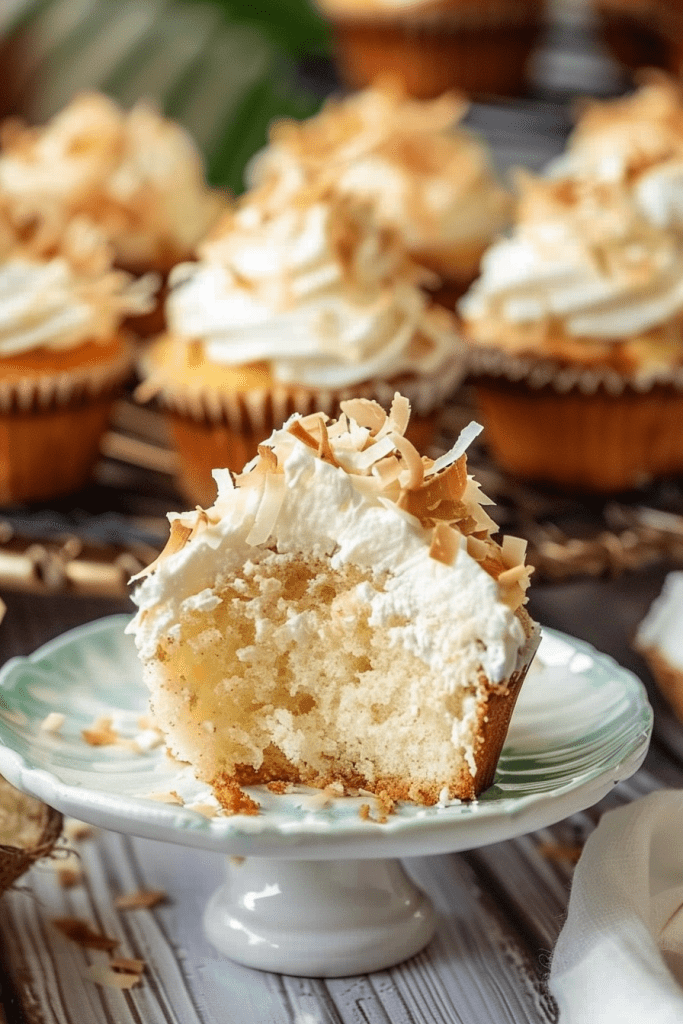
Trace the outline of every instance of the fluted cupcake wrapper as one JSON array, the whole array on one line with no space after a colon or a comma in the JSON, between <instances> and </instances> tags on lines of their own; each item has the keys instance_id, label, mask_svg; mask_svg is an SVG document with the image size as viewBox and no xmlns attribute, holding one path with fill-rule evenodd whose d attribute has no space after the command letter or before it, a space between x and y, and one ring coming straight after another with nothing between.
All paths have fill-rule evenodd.
<instances>
[{"instance_id":1,"label":"fluted cupcake wrapper","mask_svg":"<svg viewBox=\"0 0 683 1024\"><path fill-rule=\"evenodd\" d=\"M213 503L216 491L211 474L213 469L227 467L238 473L256 453L258 445L294 413L305 415L320 411L332 416L338 414L340 401L359 397L375 400L388 410L397 390L411 402L412 414L407 435L421 451L430 443L435 433L437 411L462 381L465 367L460 352L429 376L404 375L388 380L374 380L344 389L308 388L274 382L270 386L242 391L195 386L191 383L153 384L149 390L169 413L170 427L178 454L180 485L184 493L194 502L207 506ZM141 391L144 399L147 386L143 383Z\"/></svg>"},{"instance_id":2,"label":"fluted cupcake wrapper","mask_svg":"<svg viewBox=\"0 0 683 1024\"><path fill-rule=\"evenodd\" d=\"M79 490L88 481L98 457L101 438L108 425L111 408L116 393L132 368L131 348L126 342L116 354L100 362L73 368L60 372L38 371L0 381L0 504L5 505L50 499Z\"/></svg>"},{"instance_id":3,"label":"fluted cupcake wrapper","mask_svg":"<svg viewBox=\"0 0 683 1024\"><path fill-rule=\"evenodd\" d=\"M483 94L518 95L524 90L527 64L542 24L541 2L522 2L518 0L485 0L481 3L462 3L452 0L448 3L410 8L400 12L359 14L342 11L327 11L334 30L337 60L342 76L350 87L363 88L382 75L393 74L401 77L409 94L419 98L435 97L450 89L460 89L472 95Z\"/></svg>"},{"instance_id":4,"label":"fluted cupcake wrapper","mask_svg":"<svg viewBox=\"0 0 683 1024\"><path fill-rule=\"evenodd\" d=\"M126 378L132 368L132 348L126 343L118 355L99 364L92 364L55 373L45 372L27 373L17 379L0 379L0 413L8 413L14 410L27 413L33 410L44 411L54 407L62 407L86 399L94 399L112 390Z\"/></svg>"},{"instance_id":5,"label":"fluted cupcake wrapper","mask_svg":"<svg viewBox=\"0 0 683 1024\"><path fill-rule=\"evenodd\" d=\"M536 356L511 354L498 348L470 344L468 350L468 372L473 377L484 375L512 382L522 382L533 390L549 387L559 394L566 394L575 389L585 395L593 395L602 390L613 396L618 396L629 390L645 394L658 385L666 385L683 392L683 366L658 367L641 374L625 375L608 366L561 363L556 360Z\"/></svg>"},{"instance_id":6,"label":"fluted cupcake wrapper","mask_svg":"<svg viewBox=\"0 0 683 1024\"><path fill-rule=\"evenodd\" d=\"M499 464L510 473L523 478L557 484L566 488L608 493L639 486L656 477L683 472L683 367L666 368L643 376L629 378L608 367L571 366L532 357L516 357L497 350L472 346L469 370L475 382L476 397L486 426L486 437Z\"/></svg>"}]
</instances>

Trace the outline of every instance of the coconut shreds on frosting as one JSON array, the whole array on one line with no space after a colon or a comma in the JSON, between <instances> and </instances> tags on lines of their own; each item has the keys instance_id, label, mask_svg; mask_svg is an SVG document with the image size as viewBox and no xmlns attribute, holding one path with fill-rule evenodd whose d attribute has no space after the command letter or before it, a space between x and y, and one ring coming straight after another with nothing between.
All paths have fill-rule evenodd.
<instances>
[{"instance_id":1,"label":"coconut shreds on frosting","mask_svg":"<svg viewBox=\"0 0 683 1024\"><path fill-rule=\"evenodd\" d=\"M643 178L676 165L683 171L683 93L679 83L662 73L649 69L640 88L626 96L604 101L593 100L582 103L576 125L570 136L565 154L550 164L548 169L551 174L588 176L599 180L626 183L633 187ZM665 174L661 180L664 187L667 179Z\"/></svg>"},{"instance_id":2,"label":"coconut shreds on frosting","mask_svg":"<svg viewBox=\"0 0 683 1024\"><path fill-rule=\"evenodd\" d=\"M278 209L304 184L324 183L339 193L372 201L379 220L398 229L411 249L490 237L502 228L508 219L511 199L495 177L486 147L464 130L456 127L468 108L467 100L455 93L446 93L434 100L422 101L407 97L402 82L385 77L366 89L342 98L331 97L316 116L303 121L281 120L271 128L269 145L253 158L247 172L251 187L268 186L271 205Z\"/></svg>"},{"instance_id":3,"label":"coconut shreds on frosting","mask_svg":"<svg viewBox=\"0 0 683 1024\"><path fill-rule=\"evenodd\" d=\"M520 179L521 195L516 226L511 236L494 244L484 256L481 276L458 305L471 342L513 353L539 355L585 365L612 367L616 372L645 380L665 378L683 362L679 323L683 310L683 246L674 233L647 220L622 184L569 177L547 180L527 175Z\"/></svg>"},{"instance_id":4,"label":"coconut shreds on frosting","mask_svg":"<svg viewBox=\"0 0 683 1024\"><path fill-rule=\"evenodd\" d=\"M398 234L379 224L369 206L317 187L302 189L284 209L268 210L259 191L248 194L234 213L227 215L199 248L200 262L178 265L171 275L172 289L165 308L172 343L200 344L207 362L231 367L266 361L273 379L280 384L340 390L373 380L387 380L402 374L434 378L434 392L450 386L461 361L454 318L447 310L432 303L422 286L434 276L411 261ZM162 392L167 382L151 357L149 387Z\"/></svg>"},{"instance_id":5,"label":"coconut shreds on frosting","mask_svg":"<svg viewBox=\"0 0 683 1024\"><path fill-rule=\"evenodd\" d=\"M12 222L0 195L0 358L40 348L57 349L71 348L90 341L107 343L116 335L124 318L128 315L148 312L154 305L154 294L158 286L158 276L150 273L136 280L128 272L112 267L112 251L100 229L86 217L76 216L63 226L60 236L55 236L45 223L37 222L22 229Z\"/></svg>"},{"instance_id":6,"label":"coconut shreds on frosting","mask_svg":"<svg viewBox=\"0 0 683 1024\"><path fill-rule=\"evenodd\" d=\"M209 533L223 517L231 515L231 491L259 489L261 496L247 540L251 546L265 544L273 533L283 502L285 486L283 467L295 444L302 444L319 458L348 475L354 488L372 504L379 504L407 518L417 532L422 532L431 558L451 566L463 550L498 582L500 600L514 611L525 602L532 567L524 565L526 541L508 536L500 547L490 536L499 529L483 507L491 503L467 471L467 458L464 451L452 461L439 463L420 455L404 435L410 409L404 396L396 394L388 415L377 402L358 398L341 403L342 413L336 421L320 413L304 417L296 415L259 448L259 454L238 477L226 472L216 474L219 485L219 498L211 509L169 515L171 530L168 543L157 559L132 580L144 579L197 538Z\"/></svg>"},{"instance_id":7,"label":"coconut shreds on frosting","mask_svg":"<svg viewBox=\"0 0 683 1024\"><path fill-rule=\"evenodd\" d=\"M163 117L147 103L141 102L125 112L112 100L99 93L82 93L43 127L30 127L13 118L2 124L0 160L0 189L17 223L29 223L37 219L57 233L75 214L84 214L96 220L115 247L117 260L130 267L150 264L168 266L187 255L226 205L226 199L206 186L200 154L183 127Z\"/></svg>"}]
</instances>

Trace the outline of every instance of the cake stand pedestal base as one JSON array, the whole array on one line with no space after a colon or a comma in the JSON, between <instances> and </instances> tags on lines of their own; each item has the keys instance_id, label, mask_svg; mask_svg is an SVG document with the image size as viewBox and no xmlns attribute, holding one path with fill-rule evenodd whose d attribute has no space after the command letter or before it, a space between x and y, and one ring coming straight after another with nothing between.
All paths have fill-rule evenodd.
<instances>
[{"instance_id":1,"label":"cake stand pedestal base","mask_svg":"<svg viewBox=\"0 0 683 1024\"><path fill-rule=\"evenodd\" d=\"M367 973L392 966L419 952L432 938L436 925L436 914L426 895L410 880L399 860L282 860L251 857L228 859L228 881L211 897L204 914L205 935L218 950L244 966L290 975L312 977L337 977Z\"/></svg>"}]
</instances>

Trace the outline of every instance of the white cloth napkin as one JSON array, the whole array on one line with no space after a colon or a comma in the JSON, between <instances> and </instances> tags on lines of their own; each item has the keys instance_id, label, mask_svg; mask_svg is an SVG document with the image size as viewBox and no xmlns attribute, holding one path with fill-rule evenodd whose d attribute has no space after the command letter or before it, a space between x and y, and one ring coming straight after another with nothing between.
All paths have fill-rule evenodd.
<instances>
[{"instance_id":1,"label":"white cloth napkin","mask_svg":"<svg viewBox=\"0 0 683 1024\"><path fill-rule=\"evenodd\" d=\"M683 1024L683 790L657 791L615 811L605 813L587 842L576 867L566 922L557 941L548 982L560 1009L560 1024Z\"/></svg>"}]
</instances>

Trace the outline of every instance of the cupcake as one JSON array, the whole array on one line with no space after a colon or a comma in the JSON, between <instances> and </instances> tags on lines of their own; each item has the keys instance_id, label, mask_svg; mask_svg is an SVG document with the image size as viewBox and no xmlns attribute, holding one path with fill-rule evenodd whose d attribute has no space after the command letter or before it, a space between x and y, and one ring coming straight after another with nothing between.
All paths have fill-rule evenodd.
<instances>
[{"instance_id":1,"label":"cupcake","mask_svg":"<svg viewBox=\"0 0 683 1024\"><path fill-rule=\"evenodd\" d=\"M99 93L82 93L43 127L30 127L13 118L2 125L0 157L0 193L12 219L19 224L29 224L37 218L58 237L64 223L76 215L85 215L100 227L113 248L116 265L137 275L153 270L165 276L176 263L192 257L196 243L208 232L226 206L226 199L206 186L200 155L186 132L177 124L164 118L142 101L126 113L113 101ZM160 315L153 319L134 324L143 332L159 330Z\"/></svg>"},{"instance_id":2,"label":"cupcake","mask_svg":"<svg viewBox=\"0 0 683 1024\"><path fill-rule=\"evenodd\" d=\"M133 598L140 610L128 630L135 636L156 722L174 756L191 764L228 810L239 806L238 786L255 783L359 787L390 800L405 799L429 805L450 799L473 799L491 784L515 701L538 642L539 632L523 608L529 571L524 565L525 542L507 537L500 546L490 535L496 528L482 505L488 502L467 470L465 447L481 428L471 423L449 454L436 461L422 457L405 436L410 403L397 393L387 415L376 403L362 399L343 402L340 418L331 422L325 414L295 415L260 447L258 457L237 477L217 469L218 499L211 509L170 515L172 533L166 550L147 570Z\"/></svg>"},{"instance_id":3,"label":"cupcake","mask_svg":"<svg viewBox=\"0 0 683 1024\"><path fill-rule=\"evenodd\" d=\"M510 237L493 245L483 259L482 275L458 306L479 402L488 426L488 437L499 464L515 474L572 488L608 492L636 486L652 478L683 470L683 340L683 251L678 236L646 219L622 185L568 177L552 181L528 177L522 182L518 221Z\"/></svg>"},{"instance_id":4,"label":"cupcake","mask_svg":"<svg viewBox=\"0 0 683 1024\"><path fill-rule=\"evenodd\" d=\"M477 276L482 253L510 220L512 197L497 180L487 148L457 124L467 110L466 100L452 92L430 101L409 100L397 80L383 79L368 89L342 99L329 99L319 114L305 121L279 121L271 128L269 145L251 161L246 175L251 186L271 188L273 204L286 203L302 186L324 184L340 195L371 202L379 223L399 231L409 252L416 261L434 270L441 280L441 297L452 304Z\"/></svg>"},{"instance_id":5,"label":"cupcake","mask_svg":"<svg viewBox=\"0 0 683 1024\"><path fill-rule=\"evenodd\" d=\"M0 489L0 505L48 499L79 489L87 481L99 453L99 441L106 428L113 399L132 368L132 349L120 327L126 315L144 313L152 304L152 283L147 277L135 281L124 271L111 269L111 254L99 231L83 218L74 218L64 231L58 248L41 237L39 230L30 237L18 238L11 224L0 216Z\"/></svg>"},{"instance_id":6,"label":"cupcake","mask_svg":"<svg viewBox=\"0 0 683 1024\"><path fill-rule=\"evenodd\" d=\"M269 206L268 190L252 194L200 247L200 262L181 265L173 270L166 310L169 331L146 352L140 365L144 381L138 393L143 400L153 396L169 411L171 429L179 454L182 490L194 501L210 505L216 492L210 472L217 464L237 471L256 453L258 444L294 411L306 414L318 409L333 415L345 397L368 397L387 405L400 386L414 406L413 436L425 444L433 434L437 410L463 376L453 315L433 302L419 285L426 272L410 262L396 234L377 225L369 209L334 195L302 191L283 208Z\"/></svg>"},{"instance_id":7,"label":"cupcake","mask_svg":"<svg viewBox=\"0 0 683 1024\"><path fill-rule=\"evenodd\" d=\"M544 0L386 0L316 0L333 28L338 66L347 85L356 88L367 86L379 75L390 73L401 78L410 94L420 98L434 97L451 88L459 88L471 94L521 95L526 91L527 65L543 22Z\"/></svg>"},{"instance_id":8,"label":"cupcake","mask_svg":"<svg viewBox=\"0 0 683 1024\"><path fill-rule=\"evenodd\" d=\"M663 589L639 627L635 640L636 649L642 653L649 665L661 691L679 719L683 722L683 572L671 572L666 578Z\"/></svg>"}]
</instances>

